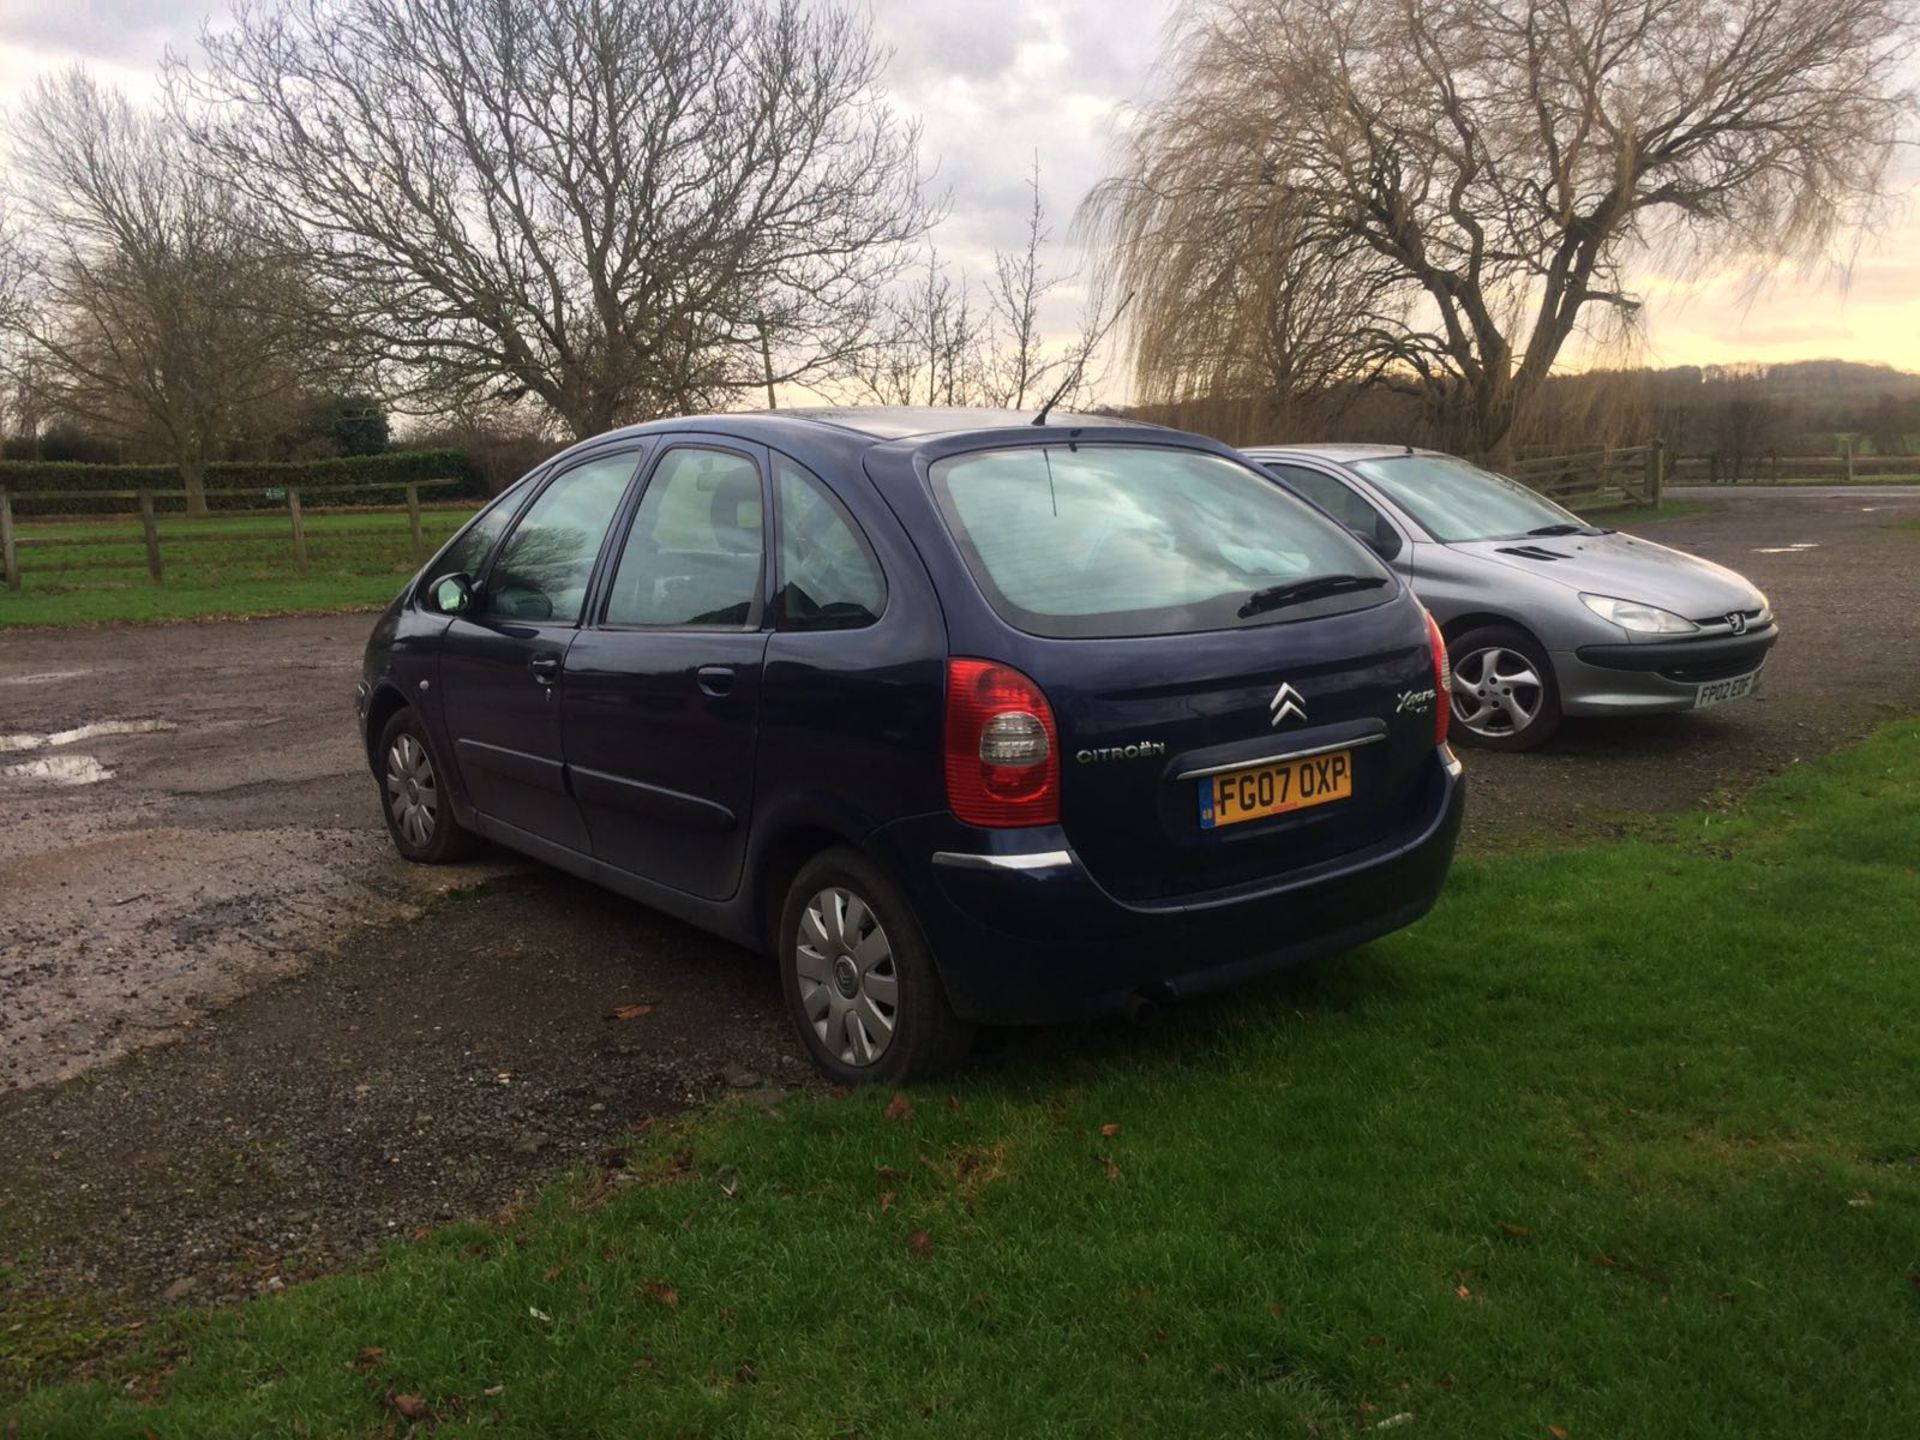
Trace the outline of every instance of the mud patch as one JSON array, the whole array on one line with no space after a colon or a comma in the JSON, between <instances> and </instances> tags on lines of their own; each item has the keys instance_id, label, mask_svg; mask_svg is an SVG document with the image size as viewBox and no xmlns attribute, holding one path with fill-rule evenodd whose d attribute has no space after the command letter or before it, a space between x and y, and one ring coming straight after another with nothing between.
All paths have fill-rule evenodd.
<instances>
[{"instance_id":1,"label":"mud patch","mask_svg":"<svg viewBox=\"0 0 1920 1440\"><path fill-rule=\"evenodd\" d=\"M172 1038L201 1016L264 982L289 976L371 927L413 917L432 893L485 879L499 867L418 873L417 884L399 889L377 882L374 861L384 860L385 834L362 828L335 830L279 827L242 831L208 831L168 827L114 834L12 864L0 885L0 1091L64 1079L141 1045Z\"/></svg>"}]
</instances>

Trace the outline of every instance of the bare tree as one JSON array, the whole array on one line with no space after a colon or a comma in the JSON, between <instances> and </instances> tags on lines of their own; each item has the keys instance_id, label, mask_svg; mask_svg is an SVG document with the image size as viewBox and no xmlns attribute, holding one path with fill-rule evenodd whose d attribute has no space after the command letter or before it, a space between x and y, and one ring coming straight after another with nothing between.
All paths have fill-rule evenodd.
<instances>
[{"instance_id":1,"label":"bare tree","mask_svg":"<svg viewBox=\"0 0 1920 1440\"><path fill-rule=\"evenodd\" d=\"M923 264L883 299L872 335L849 367L854 387L866 398L887 405L967 405L980 401L985 332L966 276L952 274L935 246L928 245Z\"/></svg>"},{"instance_id":2,"label":"bare tree","mask_svg":"<svg viewBox=\"0 0 1920 1440\"><path fill-rule=\"evenodd\" d=\"M989 403L1017 410L1038 397L1050 377L1066 362L1061 354L1047 355L1041 317L1041 305L1070 277L1048 271L1043 254L1051 236L1041 196L1039 160L1036 153L1028 185L1031 197L1024 242L1018 250L996 251L993 275L987 286L992 355L985 368L984 383Z\"/></svg>"},{"instance_id":3,"label":"bare tree","mask_svg":"<svg viewBox=\"0 0 1920 1440\"><path fill-rule=\"evenodd\" d=\"M241 0L231 27L207 31L205 68L171 64L176 96L207 119L196 131L204 152L233 182L307 237L316 273L400 383L447 409L481 399L538 398L577 436L662 413L682 412L834 372L865 342L877 295L931 219L919 192L915 129L894 118L876 91L884 60L866 21L842 5L758 0L294 0L283 7Z\"/></svg>"},{"instance_id":4,"label":"bare tree","mask_svg":"<svg viewBox=\"0 0 1920 1440\"><path fill-rule=\"evenodd\" d=\"M1381 375L1417 390L1435 428L1460 450L1498 451L1570 338L1597 310L1630 317L1640 303L1624 280L1629 261L1653 258L1667 265L1743 263L1757 270L1824 259L1837 239L1874 219L1887 182L1889 158L1914 118L1914 93L1904 76L1920 15L1909 0L1210 0L1179 20L1171 36L1163 95L1145 114L1113 200L1108 232L1149 248L1179 245L1179 230L1147 223L1178 194L1221 189L1208 210L1265 209L1296 226L1294 245L1331 258L1328 277L1353 264L1386 277L1404 308L1382 307L1359 321ZM1164 309L1151 295L1142 308L1149 319Z\"/></svg>"},{"instance_id":5,"label":"bare tree","mask_svg":"<svg viewBox=\"0 0 1920 1440\"><path fill-rule=\"evenodd\" d=\"M924 265L890 293L882 307L873 340L850 371L857 392L887 404L981 405L1015 409L1037 406L1070 369L1074 378L1066 397L1069 401L1088 387L1091 351L1105 337L1109 317L1103 276L1088 285L1074 333L1050 337L1041 311L1044 303L1079 276L1050 266L1048 256L1051 234L1041 197L1037 155L1029 182L1030 204L1020 248L996 251L982 306L964 272L956 276L934 246L927 247Z\"/></svg>"},{"instance_id":6,"label":"bare tree","mask_svg":"<svg viewBox=\"0 0 1920 1440\"><path fill-rule=\"evenodd\" d=\"M63 415L138 452L162 457L181 468L191 511L205 511L205 464L285 418L326 357L310 331L293 320L299 277L284 255L262 245L262 232L239 197L195 165L178 131L166 120L141 112L77 67L40 83L11 128L30 278L16 310L20 342L11 356L11 377L23 398L42 412Z\"/></svg>"}]
</instances>

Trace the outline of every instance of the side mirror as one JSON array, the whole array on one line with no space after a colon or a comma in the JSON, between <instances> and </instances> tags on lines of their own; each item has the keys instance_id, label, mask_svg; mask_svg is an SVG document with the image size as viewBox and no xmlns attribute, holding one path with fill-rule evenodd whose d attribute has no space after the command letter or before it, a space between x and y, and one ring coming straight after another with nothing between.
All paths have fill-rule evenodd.
<instances>
[{"instance_id":1,"label":"side mirror","mask_svg":"<svg viewBox=\"0 0 1920 1440\"><path fill-rule=\"evenodd\" d=\"M455 573L444 576L433 582L430 593L433 607L442 614L455 615L465 612L472 603L473 593L471 577L464 573Z\"/></svg>"}]
</instances>

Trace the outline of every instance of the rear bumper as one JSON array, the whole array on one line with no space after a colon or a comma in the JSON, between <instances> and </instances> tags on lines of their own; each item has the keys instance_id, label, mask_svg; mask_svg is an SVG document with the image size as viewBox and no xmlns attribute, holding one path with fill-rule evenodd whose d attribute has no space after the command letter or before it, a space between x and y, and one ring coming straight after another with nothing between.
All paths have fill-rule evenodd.
<instances>
[{"instance_id":1,"label":"rear bumper","mask_svg":"<svg viewBox=\"0 0 1920 1440\"><path fill-rule=\"evenodd\" d=\"M1780 634L1776 625L1746 636L1652 643L1587 645L1570 652L1553 652L1552 659L1564 713L1577 716L1666 713L1693 709L1700 685L1760 671Z\"/></svg>"},{"instance_id":2,"label":"rear bumper","mask_svg":"<svg viewBox=\"0 0 1920 1440\"><path fill-rule=\"evenodd\" d=\"M949 816L926 816L895 823L875 836L875 849L906 883L954 1007L966 1019L999 1023L1047 1023L1121 1010L1136 998L1167 999L1196 994L1358 945L1411 923L1432 907L1448 872L1461 822L1465 790L1456 760L1433 765L1417 826L1385 843L1233 890L1150 904L1120 901L1102 888L1056 830L989 833L961 826Z\"/></svg>"}]
</instances>

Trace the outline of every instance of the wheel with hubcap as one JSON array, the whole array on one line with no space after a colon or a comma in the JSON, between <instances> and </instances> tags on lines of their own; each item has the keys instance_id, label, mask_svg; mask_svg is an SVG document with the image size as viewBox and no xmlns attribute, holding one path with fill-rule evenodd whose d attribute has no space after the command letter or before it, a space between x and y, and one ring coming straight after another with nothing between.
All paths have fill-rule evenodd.
<instances>
[{"instance_id":1,"label":"wheel with hubcap","mask_svg":"<svg viewBox=\"0 0 1920 1440\"><path fill-rule=\"evenodd\" d=\"M1525 751L1545 742L1557 729L1562 718L1556 682L1546 653L1531 636L1517 629L1490 625L1457 636L1449 645L1453 734L1463 743L1496 750Z\"/></svg>"},{"instance_id":2,"label":"wheel with hubcap","mask_svg":"<svg viewBox=\"0 0 1920 1440\"><path fill-rule=\"evenodd\" d=\"M904 899L877 869L852 850L834 849L804 865L790 887L782 916L780 954L784 992L795 1030L814 1065L827 1077L842 1083L900 1082L933 1074L957 1062L968 1046L972 1030L953 1014L921 933Z\"/></svg>"},{"instance_id":3,"label":"wheel with hubcap","mask_svg":"<svg viewBox=\"0 0 1920 1440\"><path fill-rule=\"evenodd\" d=\"M402 709L389 719L379 739L379 772L383 814L393 841L404 859L422 863L445 863L469 857L479 848L479 838L459 824L444 793L430 748L417 716L411 709Z\"/></svg>"}]
</instances>

